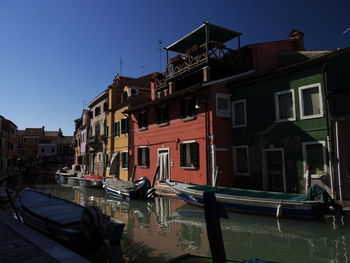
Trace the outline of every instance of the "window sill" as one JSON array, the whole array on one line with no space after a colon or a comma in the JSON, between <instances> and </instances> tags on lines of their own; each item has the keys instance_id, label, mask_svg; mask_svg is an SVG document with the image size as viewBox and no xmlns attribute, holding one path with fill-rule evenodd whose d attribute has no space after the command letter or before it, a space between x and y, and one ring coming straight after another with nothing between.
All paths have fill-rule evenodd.
<instances>
[{"instance_id":1,"label":"window sill","mask_svg":"<svg viewBox=\"0 0 350 263\"><path fill-rule=\"evenodd\" d=\"M143 128L139 128L139 132L140 131L148 130L148 127L141 127Z\"/></svg>"},{"instance_id":2,"label":"window sill","mask_svg":"<svg viewBox=\"0 0 350 263\"><path fill-rule=\"evenodd\" d=\"M162 127L167 126L171 123L169 122L166 122L162 123L158 124L157 123L158 127Z\"/></svg>"},{"instance_id":3,"label":"window sill","mask_svg":"<svg viewBox=\"0 0 350 263\"><path fill-rule=\"evenodd\" d=\"M122 168L122 170L128 170L128 168Z\"/></svg>"},{"instance_id":4,"label":"window sill","mask_svg":"<svg viewBox=\"0 0 350 263\"><path fill-rule=\"evenodd\" d=\"M186 122L194 120L198 117L196 116L192 116L188 117L181 119L183 122Z\"/></svg>"},{"instance_id":5,"label":"window sill","mask_svg":"<svg viewBox=\"0 0 350 263\"><path fill-rule=\"evenodd\" d=\"M300 119L303 120L312 119L325 117L324 116L323 112L322 114L310 115L304 116L300 116Z\"/></svg>"},{"instance_id":6,"label":"window sill","mask_svg":"<svg viewBox=\"0 0 350 263\"><path fill-rule=\"evenodd\" d=\"M181 167L182 169L189 170L196 170L199 168L197 167Z\"/></svg>"},{"instance_id":7,"label":"window sill","mask_svg":"<svg viewBox=\"0 0 350 263\"><path fill-rule=\"evenodd\" d=\"M291 122L296 121L296 118L289 118L287 119L280 119L276 120L276 123Z\"/></svg>"},{"instance_id":8,"label":"window sill","mask_svg":"<svg viewBox=\"0 0 350 263\"><path fill-rule=\"evenodd\" d=\"M140 168L146 169L150 167L148 166L137 166Z\"/></svg>"}]
</instances>

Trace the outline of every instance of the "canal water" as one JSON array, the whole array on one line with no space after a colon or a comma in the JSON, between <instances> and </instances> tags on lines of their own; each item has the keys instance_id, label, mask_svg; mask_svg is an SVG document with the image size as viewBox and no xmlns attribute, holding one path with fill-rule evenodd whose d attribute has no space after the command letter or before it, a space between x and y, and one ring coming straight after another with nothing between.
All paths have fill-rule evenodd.
<instances>
[{"instance_id":1,"label":"canal water","mask_svg":"<svg viewBox=\"0 0 350 263\"><path fill-rule=\"evenodd\" d=\"M95 205L108 215L125 223L126 225L121 245L124 261L129 262L164 262L171 258L187 253L210 256L210 248L208 242L204 214L202 209L190 206L178 199L158 197L153 200L134 200L130 201L114 199L106 196L104 191L84 188L74 189L70 187L60 185L47 178L45 179L25 184L47 193L58 196L82 205ZM282 219L278 219L271 217L233 213L229 213L229 219L221 219L221 224L227 259L241 260L249 258L258 258L281 262L319 262L350 263L350 218L339 216L329 216L317 221ZM113 260L97 257L93 262L115 262L120 260Z\"/></svg>"}]
</instances>

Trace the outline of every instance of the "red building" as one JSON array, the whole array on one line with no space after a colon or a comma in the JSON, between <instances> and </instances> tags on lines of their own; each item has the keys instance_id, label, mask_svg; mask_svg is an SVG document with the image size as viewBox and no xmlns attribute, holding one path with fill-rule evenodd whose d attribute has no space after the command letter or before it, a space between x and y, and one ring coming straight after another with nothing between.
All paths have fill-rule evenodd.
<instances>
[{"instance_id":1,"label":"red building","mask_svg":"<svg viewBox=\"0 0 350 263\"><path fill-rule=\"evenodd\" d=\"M231 96L227 84L235 80L269 71L278 67L281 61L280 56L280 51L290 51L297 50L300 46L300 40L285 40L240 47L240 32L229 30L206 22L203 25L166 48L168 61L166 71L155 75L151 84L151 99L147 102L133 107L127 111L131 116L131 129L133 133L129 140L131 148L131 158L136 167L135 174L135 179L145 176L152 180L156 170L159 165L159 180L163 181L168 178L172 180L202 184L229 186L234 186L233 151L232 144L233 125L246 125L244 113L245 104L231 105ZM226 48L226 43L233 39L238 40L236 49ZM231 109L243 112L237 115L240 119L232 120ZM169 52L175 52L178 54L168 60Z\"/></svg>"}]
</instances>

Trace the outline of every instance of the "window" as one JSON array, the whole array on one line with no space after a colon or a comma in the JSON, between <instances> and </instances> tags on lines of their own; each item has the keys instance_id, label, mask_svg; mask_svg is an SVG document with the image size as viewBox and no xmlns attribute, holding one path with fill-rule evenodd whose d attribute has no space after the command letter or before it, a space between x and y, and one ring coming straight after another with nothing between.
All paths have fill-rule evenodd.
<instances>
[{"instance_id":1,"label":"window","mask_svg":"<svg viewBox=\"0 0 350 263\"><path fill-rule=\"evenodd\" d=\"M149 167L149 148L147 147L139 147L138 150L138 166L143 167Z\"/></svg>"},{"instance_id":2,"label":"window","mask_svg":"<svg viewBox=\"0 0 350 263\"><path fill-rule=\"evenodd\" d=\"M125 119L121 119L121 134L127 134L128 132L128 118L123 118Z\"/></svg>"},{"instance_id":3,"label":"window","mask_svg":"<svg viewBox=\"0 0 350 263\"><path fill-rule=\"evenodd\" d=\"M121 102L123 103L128 101L128 95L127 91L122 91L121 98Z\"/></svg>"},{"instance_id":4,"label":"window","mask_svg":"<svg viewBox=\"0 0 350 263\"><path fill-rule=\"evenodd\" d=\"M100 115L101 113L101 107L99 106L100 107L95 107L95 117Z\"/></svg>"},{"instance_id":5,"label":"window","mask_svg":"<svg viewBox=\"0 0 350 263\"><path fill-rule=\"evenodd\" d=\"M219 93L217 94L216 95L216 115L219 117L225 117L229 118L231 116L230 107L230 96L229 94L225 94Z\"/></svg>"},{"instance_id":6,"label":"window","mask_svg":"<svg viewBox=\"0 0 350 263\"><path fill-rule=\"evenodd\" d=\"M51 148L51 152L54 153L55 151L55 149L53 148Z\"/></svg>"},{"instance_id":7,"label":"window","mask_svg":"<svg viewBox=\"0 0 350 263\"><path fill-rule=\"evenodd\" d=\"M235 146L234 149L234 166L235 174L238 175L249 175L249 163L248 150L248 146Z\"/></svg>"},{"instance_id":8,"label":"window","mask_svg":"<svg viewBox=\"0 0 350 263\"><path fill-rule=\"evenodd\" d=\"M100 123L98 122L96 123L95 124L95 136L100 136Z\"/></svg>"},{"instance_id":9,"label":"window","mask_svg":"<svg viewBox=\"0 0 350 263\"><path fill-rule=\"evenodd\" d=\"M38 139L36 138L34 140L36 144L38 141Z\"/></svg>"},{"instance_id":10,"label":"window","mask_svg":"<svg viewBox=\"0 0 350 263\"><path fill-rule=\"evenodd\" d=\"M307 119L312 118L323 117L323 106L321 92L321 86L319 82L318 84L314 84L301 87L299 87L299 93L300 109L301 119Z\"/></svg>"},{"instance_id":11,"label":"window","mask_svg":"<svg viewBox=\"0 0 350 263\"><path fill-rule=\"evenodd\" d=\"M296 120L295 116L294 97L294 91L292 90L286 90L288 91L284 91L275 93L275 102L276 120L277 122L288 121L294 121Z\"/></svg>"},{"instance_id":12,"label":"window","mask_svg":"<svg viewBox=\"0 0 350 263\"><path fill-rule=\"evenodd\" d=\"M168 105L163 105L157 108L157 124L164 124L169 123L169 110Z\"/></svg>"},{"instance_id":13,"label":"window","mask_svg":"<svg viewBox=\"0 0 350 263\"><path fill-rule=\"evenodd\" d=\"M232 113L233 111L232 118L233 126L234 128L245 127L247 126L246 109L246 100L240 100L232 102Z\"/></svg>"},{"instance_id":14,"label":"window","mask_svg":"<svg viewBox=\"0 0 350 263\"><path fill-rule=\"evenodd\" d=\"M45 151L45 149L43 148L41 148L41 152L44 153Z\"/></svg>"},{"instance_id":15,"label":"window","mask_svg":"<svg viewBox=\"0 0 350 263\"><path fill-rule=\"evenodd\" d=\"M309 170L311 175L322 175L326 173L327 171L326 156L326 152L325 143L326 142L323 141L319 142L307 142L303 143L303 151L304 167L304 171L306 171L307 166Z\"/></svg>"},{"instance_id":16,"label":"window","mask_svg":"<svg viewBox=\"0 0 350 263\"><path fill-rule=\"evenodd\" d=\"M138 128L142 130L147 129L148 127L148 113L146 112L140 112L142 113L138 113L137 120L138 118Z\"/></svg>"},{"instance_id":17,"label":"window","mask_svg":"<svg viewBox=\"0 0 350 263\"><path fill-rule=\"evenodd\" d=\"M120 135L120 122L118 121L114 123L114 135L115 137L119 137Z\"/></svg>"},{"instance_id":18,"label":"window","mask_svg":"<svg viewBox=\"0 0 350 263\"><path fill-rule=\"evenodd\" d=\"M105 122L104 124L104 132L106 137L108 137L108 130L109 128L107 124Z\"/></svg>"},{"instance_id":19,"label":"window","mask_svg":"<svg viewBox=\"0 0 350 263\"><path fill-rule=\"evenodd\" d=\"M195 96L191 96L186 98L181 101L181 105L180 114L181 119L186 120L191 120L195 118L197 113L196 110L196 101L197 101Z\"/></svg>"},{"instance_id":20,"label":"window","mask_svg":"<svg viewBox=\"0 0 350 263\"><path fill-rule=\"evenodd\" d=\"M122 157L121 160L121 165L122 169L127 169L128 167L128 153L127 151L123 151L121 157Z\"/></svg>"},{"instance_id":21,"label":"window","mask_svg":"<svg viewBox=\"0 0 350 263\"><path fill-rule=\"evenodd\" d=\"M181 144L180 145L180 164L182 168L191 168L196 169L194 168L199 168L199 144L196 142L185 142Z\"/></svg>"},{"instance_id":22,"label":"window","mask_svg":"<svg viewBox=\"0 0 350 263\"><path fill-rule=\"evenodd\" d=\"M108 109L108 102L104 102L103 106L103 110L105 113Z\"/></svg>"},{"instance_id":23,"label":"window","mask_svg":"<svg viewBox=\"0 0 350 263\"><path fill-rule=\"evenodd\" d=\"M27 139L25 138L23 138L23 142L26 143L27 141Z\"/></svg>"}]
</instances>

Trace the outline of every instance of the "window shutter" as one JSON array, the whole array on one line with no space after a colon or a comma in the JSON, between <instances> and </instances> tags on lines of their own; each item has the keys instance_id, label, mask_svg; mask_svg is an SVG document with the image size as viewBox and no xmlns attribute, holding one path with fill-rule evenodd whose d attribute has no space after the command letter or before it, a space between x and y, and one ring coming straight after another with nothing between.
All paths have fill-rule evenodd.
<instances>
[{"instance_id":1,"label":"window shutter","mask_svg":"<svg viewBox=\"0 0 350 263\"><path fill-rule=\"evenodd\" d=\"M194 116L196 112L195 106L196 104L196 97L193 96L188 102L188 115L190 116Z\"/></svg>"},{"instance_id":2,"label":"window shutter","mask_svg":"<svg viewBox=\"0 0 350 263\"><path fill-rule=\"evenodd\" d=\"M185 100L181 100L180 116L182 119L186 118L186 102Z\"/></svg>"},{"instance_id":3,"label":"window shutter","mask_svg":"<svg viewBox=\"0 0 350 263\"><path fill-rule=\"evenodd\" d=\"M125 121L125 133L128 133L129 129L128 125L129 127L129 118L126 118Z\"/></svg>"},{"instance_id":4,"label":"window shutter","mask_svg":"<svg viewBox=\"0 0 350 263\"><path fill-rule=\"evenodd\" d=\"M141 129L143 124L142 121L143 123L142 114L143 113L138 113L137 122L138 120L138 128Z\"/></svg>"},{"instance_id":5,"label":"window shutter","mask_svg":"<svg viewBox=\"0 0 350 263\"><path fill-rule=\"evenodd\" d=\"M120 136L120 122L116 122L116 136Z\"/></svg>"},{"instance_id":6,"label":"window shutter","mask_svg":"<svg viewBox=\"0 0 350 263\"><path fill-rule=\"evenodd\" d=\"M143 127L147 128L148 126L148 113L146 112L144 113L143 114L143 120L142 127Z\"/></svg>"},{"instance_id":7,"label":"window shutter","mask_svg":"<svg viewBox=\"0 0 350 263\"><path fill-rule=\"evenodd\" d=\"M149 148L144 148L145 150L146 161L145 159L146 162L146 166L149 167Z\"/></svg>"},{"instance_id":8,"label":"window shutter","mask_svg":"<svg viewBox=\"0 0 350 263\"><path fill-rule=\"evenodd\" d=\"M193 163L193 164L197 169L199 166L199 144L195 142L196 143L191 143L190 145L191 159Z\"/></svg>"},{"instance_id":9,"label":"window shutter","mask_svg":"<svg viewBox=\"0 0 350 263\"><path fill-rule=\"evenodd\" d=\"M185 155L185 144L180 144L180 165L181 167L185 167L186 166Z\"/></svg>"},{"instance_id":10,"label":"window shutter","mask_svg":"<svg viewBox=\"0 0 350 263\"><path fill-rule=\"evenodd\" d=\"M138 156L138 166L142 166L142 148L138 148L138 154L137 152Z\"/></svg>"},{"instance_id":11,"label":"window shutter","mask_svg":"<svg viewBox=\"0 0 350 263\"><path fill-rule=\"evenodd\" d=\"M163 113L164 120L162 121L166 122L169 122L169 107L167 104L163 110L164 115Z\"/></svg>"}]
</instances>

